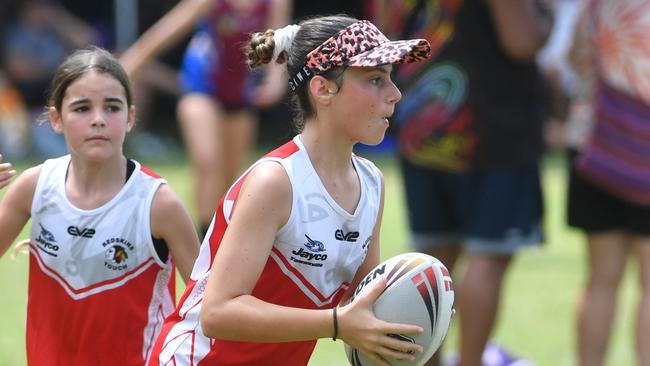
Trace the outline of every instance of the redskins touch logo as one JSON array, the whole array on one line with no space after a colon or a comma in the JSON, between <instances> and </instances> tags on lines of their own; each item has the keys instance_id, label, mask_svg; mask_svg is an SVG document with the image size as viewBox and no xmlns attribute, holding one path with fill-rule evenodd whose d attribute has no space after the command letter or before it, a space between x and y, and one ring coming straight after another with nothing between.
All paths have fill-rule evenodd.
<instances>
[{"instance_id":1,"label":"redskins touch logo","mask_svg":"<svg viewBox=\"0 0 650 366\"><path fill-rule=\"evenodd\" d=\"M105 255L105 266L110 269L115 270L122 270L127 268L127 264L128 254L125 247L118 245L113 245L106 250Z\"/></svg>"}]
</instances>

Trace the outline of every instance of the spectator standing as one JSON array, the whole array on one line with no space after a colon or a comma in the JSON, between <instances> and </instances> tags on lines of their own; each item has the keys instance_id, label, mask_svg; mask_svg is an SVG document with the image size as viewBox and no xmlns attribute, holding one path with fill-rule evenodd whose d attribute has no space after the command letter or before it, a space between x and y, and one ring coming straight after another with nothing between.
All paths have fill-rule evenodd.
<instances>
[{"instance_id":1,"label":"spectator standing","mask_svg":"<svg viewBox=\"0 0 650 366\"><path fill-rule=\"evenodd\" d=\"M457 298L460 322L459 366L479 366L497 319L503 280L514 255L523 248L539 245L542 240L541 222L543 207L540 183L539 159L543 151L542 126L545 119L545 99L540 74L535 63L536 53L544 44L551 30L552 18L544 4L534 0L508 0L462 1L414 1L402 23L402 37L422 37L430 40L433 48L440 47L438 54L427 63L400 66L396 78L404 91L403 100L397 108L395 119L399 127L398 140L403 170L410 227L412 248L435 256L452 270L461 252L467 256L466 271L458 276ZM432 358L430 365L437 365L440 360Z\"/></svg>"},{"instance_id":2,"label":"spectator standing","mask_svg":"<svg viewBox=\"0 0 650 366\"><path fill-rule=\"evenodd\" d=\"M578 364L582 366L604 366L617 305L618 290L630 257L639 261L640 294L636 317L635 344L638 365L650 365L650 244L650 41L647 36L650 26L650 0L587 0L584 5L578 25L572 56L577 71L582 77L583 97L574 103L581 108L575 108L568 129L572 136L581 136L568 140L580 143L572 161L569 187L568 214L569 225L583 230L587 235L588 260L588 276L577 311L577 344Z\"/></svg>"}]
</instances>

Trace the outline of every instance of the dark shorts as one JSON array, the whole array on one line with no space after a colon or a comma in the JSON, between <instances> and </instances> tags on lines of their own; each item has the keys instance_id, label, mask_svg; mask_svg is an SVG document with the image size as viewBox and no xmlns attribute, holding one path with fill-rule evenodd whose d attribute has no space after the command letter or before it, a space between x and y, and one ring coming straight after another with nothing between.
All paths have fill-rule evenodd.
<instances>
[{"instance_id":1,"label":"dark shorts","mask_svg":"<svg viewBox=\"0 0 650 366\"><path fill-rule=\"evenodd\" d=\"M543 204L538 163L534 162L515 168L494 169L488 172L451 173L415 166L406 161L402 161L409 221L414 249L420 251L460 243L467 251L489 254L511 254L523 247L539 245L542 241L541 221L543 213Z\"/></svg>"},{"instance_id":2,"label":"dark shorts","mask_svg":"<svg viewBox=\"0 0 650 366\"><path fill-rule=\"evenodd\" d=\"M634 234L645 235L650 235L650 206L639 206L624 200L602 189L580 176L576 171L573 162L577 152L570 152L570 164L567 216L569 226L581 229L588 233L596 233L615 230L624 230Z\"/></svg>"}]
</instances>

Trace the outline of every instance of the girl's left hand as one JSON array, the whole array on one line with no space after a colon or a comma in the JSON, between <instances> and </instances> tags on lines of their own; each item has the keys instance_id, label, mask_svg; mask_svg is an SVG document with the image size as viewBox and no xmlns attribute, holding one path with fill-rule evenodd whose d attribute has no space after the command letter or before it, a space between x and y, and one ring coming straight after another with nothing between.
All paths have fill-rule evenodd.
<instances>
[{"instance_id":1,"label":"girl's left hand","mask_svg":"<svg viewBox=\"0 0 650 366\"><path fill-rule=\"evenodd\" d=\"M385 288L387 279L381 278L372 287L358 295L351 303L339 308L338 325L338 335L340 339L364 354L376 364L382 366L391 366L387 360L393 359L411 361L415 359L413 353L424 351L420 345L391 337L389 334L417 334L423 331L421 327L413 325L393 323L389 323L376 318L372 309L372 305Z\"/></svg>"},{"instance_id":2,"label":"girl's left hand","mask_svg":"<svg viewBox=\"0 0 650 366\"><path fill-rule=\"evenodd\" d=\"M12 167L11 163L2 163L2 159L3 159L2 155L0 153L0 189L1 189L8 185L11 180L11 179L14 175L15 177L16 171L12 169Z\"/></svg>"}]
</instances>

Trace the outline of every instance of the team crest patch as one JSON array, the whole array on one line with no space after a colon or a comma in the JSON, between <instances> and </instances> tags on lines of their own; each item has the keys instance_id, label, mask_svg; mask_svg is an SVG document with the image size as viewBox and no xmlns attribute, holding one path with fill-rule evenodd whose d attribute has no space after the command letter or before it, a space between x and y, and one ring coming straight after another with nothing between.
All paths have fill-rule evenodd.
<instances>
[{"instance_id":1,"label":"team crest patch","mask_svg":"<svg viewBox=\"0 0 650 366\"><path fill-rule=\"evenodd\" d=\"M105 241L102 245L106 248L105 254L105 261L104 266L112 270L119 271L127 269L128 267L129 252L134 250L133 245L127 240L120 238L113 238Z\"/></svg>"},{"instance_id":2,"label":"team crest patch","mask_svg":"<svg viewBox=\"0 0 650 366\"><path fill-rule=\"evenodd\" d=\"M105 253L105 266L110 269L117 270L122 270L127 268L126 260L128 259L128 254L125 247L119 245L115 245L108 248Z\"/></svg>"}]
</instances>

